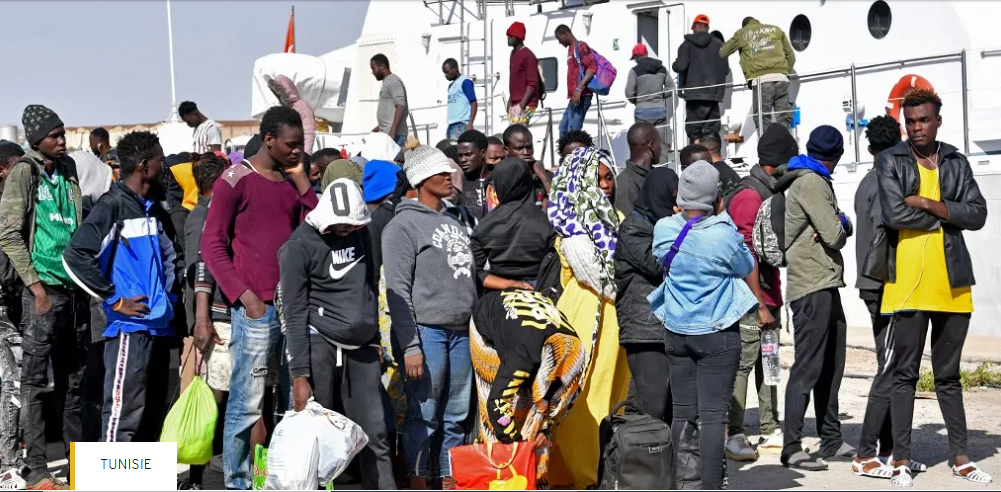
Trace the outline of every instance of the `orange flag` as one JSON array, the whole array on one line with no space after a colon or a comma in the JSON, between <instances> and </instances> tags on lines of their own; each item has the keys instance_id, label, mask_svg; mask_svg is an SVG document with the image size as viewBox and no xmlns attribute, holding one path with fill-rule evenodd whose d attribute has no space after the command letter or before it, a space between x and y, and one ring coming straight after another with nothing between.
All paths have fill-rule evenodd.
<instances>
[{"instance_id":1,"label":"orange flag","mask_svg":"<svg viewBox=\"0 0 1001 492\"><path fill-rule=\"evenodd\" d=\"M286 36L284 52L289 53L295 53L295 35L294 12L294 6L290 17Z\"/></svg>"}]
</instances>

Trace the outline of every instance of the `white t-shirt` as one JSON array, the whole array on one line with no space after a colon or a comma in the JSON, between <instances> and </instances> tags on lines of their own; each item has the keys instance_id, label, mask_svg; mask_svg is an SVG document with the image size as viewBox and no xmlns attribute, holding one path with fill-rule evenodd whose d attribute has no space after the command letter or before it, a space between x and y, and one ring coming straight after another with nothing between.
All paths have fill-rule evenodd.
<instances>
[{"instance_id":1,"label":"white t-shirt","mask_svg":"<svg viewBox=\"0 0 1001 492\"><path fill-rule=\"evenodd\" d=\"M212 151L210 146L215 145L222 145L221 135L221 131L217 123L211 119L207 119L195 129L193 136L194 141L193 146L193 151L197 153L203 153Z\"/></svg>"}]
</instances>

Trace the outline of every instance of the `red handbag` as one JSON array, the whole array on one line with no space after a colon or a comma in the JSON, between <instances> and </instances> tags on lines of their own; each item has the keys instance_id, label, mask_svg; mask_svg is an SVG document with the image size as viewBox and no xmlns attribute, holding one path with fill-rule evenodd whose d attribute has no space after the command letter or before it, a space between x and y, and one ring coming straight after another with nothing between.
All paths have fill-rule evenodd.
<instances>
[{"instance_id":1,"label":"red handbag","mask_svg":"<svg viewBox=\"0 0 1001 492\"><path fill-rule=\"evenodd\" d=\"M458 446L450 450L451 470L458 490L536 490L536 454L531 442L515 442L510 444L492 443Z\"/></svg>"}]
</instances>

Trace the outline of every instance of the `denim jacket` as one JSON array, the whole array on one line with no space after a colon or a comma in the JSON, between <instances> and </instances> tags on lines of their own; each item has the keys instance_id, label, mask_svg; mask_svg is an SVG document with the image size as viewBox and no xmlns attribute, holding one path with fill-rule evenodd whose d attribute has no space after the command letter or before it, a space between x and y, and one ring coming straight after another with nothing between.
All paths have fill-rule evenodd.
<instances>
[{"instance_id":1,"label":"denim jacket","mask_svg":"<svg viewBox=\"0 0 1001 492\"><path fill-rule=\"evenodd\" d=\"M662 285L648 296L653 312L671 332L685 335L703 335L729 328L758 303L743 279L753 271L754 259L728 214L724 213L705 217L692 227L675 257ZM653 256L662 264L688 218L685 214L676 214L658 221L654 229Z\"/></svg>"}]
</instances>

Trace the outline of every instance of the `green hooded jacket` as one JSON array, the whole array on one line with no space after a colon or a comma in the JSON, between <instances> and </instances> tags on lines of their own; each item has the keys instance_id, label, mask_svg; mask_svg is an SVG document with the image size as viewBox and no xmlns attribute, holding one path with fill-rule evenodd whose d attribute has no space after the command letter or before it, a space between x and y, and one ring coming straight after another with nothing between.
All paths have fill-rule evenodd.
<instances>
[{"instance_id":1,"label":"green hooded jacket","mask_svg":"<svg viewBox=\"0 0 1001 492\"><path fill-rule=\"evenodd\" d=\"M735 32L732 38L725 42L721 48L719 53L721 57L725 58L740 49L740 64L746 80L750 81L763 75L772 74L782 74L787 75L792 72L795 62L795 54L787 36L779 27L762 24L753 18L747 25Z\"/></svg>"},{"instance_id":2,"label":"green hooded jacket","mask_svg":"<svg viewBox=\"0 0 1001 492\"><path fill-rule=\"evenodd\" d=\"M44 157L38 152L30 148L9 173L0 202L0 247L10 260L25 286L30 286L40 281L31 256L35 232L35 204L37 200L38 181L44 174ZM72 158L66 156L56 162L56 170L70 181L76 212L76 225L81 224L83 216L81 193L75 163Z\"/></svg>"}]
</instances>

